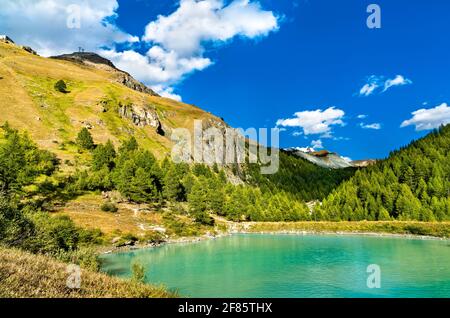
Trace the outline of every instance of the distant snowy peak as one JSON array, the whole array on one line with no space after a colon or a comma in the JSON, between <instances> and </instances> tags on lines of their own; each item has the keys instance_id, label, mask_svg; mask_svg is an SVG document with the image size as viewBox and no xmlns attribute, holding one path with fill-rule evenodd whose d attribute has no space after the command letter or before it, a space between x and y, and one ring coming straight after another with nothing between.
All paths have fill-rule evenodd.
<instances>
[{"instance_id":1,"label":"distant snowy peak","mask_svg":"<svg viewBox=\"0 0 450 318\"><path fill-rule=\"evenodd\" d=\"M350 158L341 156L339 154L325 150L316 151L316 150L310 147L295 147L284 150L294 155L305 159L317 165L325 168L336 169L340 169L352 167L366 167L375 163L377 160L360 160L352 161Z\"/></svg>"}]
</instances>

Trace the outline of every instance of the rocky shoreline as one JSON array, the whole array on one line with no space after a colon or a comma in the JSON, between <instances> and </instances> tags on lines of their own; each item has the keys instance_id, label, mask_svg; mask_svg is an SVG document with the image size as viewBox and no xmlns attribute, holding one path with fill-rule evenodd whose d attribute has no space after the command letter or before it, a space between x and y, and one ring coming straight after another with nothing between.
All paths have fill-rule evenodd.
<instances>
[{"instance_id":1,"label":"rocky shoreline","mask_svg":"<svg viewBox=\"0 0 450 318\"><path fill-rule=\"evenodd\" d=\"M264 231L250 231L251 227L245 226L239 229L234 228L231 230L214 235L209 234L200 236L192 237L169 238L169 239L163 241L146 244L140 244L129 246L125 246L109 248L105 251L102 251L101 254L106 254L117 253L150 248L155 248L170 244L190 244L200 242L207 240L212 240L223 237L239 234L254 234L277 235L297 235L301 236L316 235L328 235L359 236L364 236L402 238L428 240L450 240L450 238L425 235L406 234L382 232L369 232L347 231L316 231L294 230Z\"/></svg>"}]
</instances>

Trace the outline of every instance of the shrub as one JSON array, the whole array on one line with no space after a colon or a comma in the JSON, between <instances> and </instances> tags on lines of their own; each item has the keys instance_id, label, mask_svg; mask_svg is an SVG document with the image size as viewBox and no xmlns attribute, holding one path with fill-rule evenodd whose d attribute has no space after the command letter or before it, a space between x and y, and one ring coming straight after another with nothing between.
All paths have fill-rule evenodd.
<instances>
[{"instance_id":1,"label":"shrub","mask_svg":"<svg viewBox=\"0 0 450 318\"><path fill-rule=\"evenodd\" d=\"M80 238L80 234L79 230L68 216L51 216L45 212L34 212L28 213L28 218L34 223L34 235L30 238L29 243L26 249L36 252L48 254L55 254L62 250L67 251L77 249Z\"/></svg>"},{"instance_id":2,"label":"shrub","mask_svg":"<svg viewBox=\"0 0 450 318\"><path fill-rule=\"evenodd\" d=\"M116 205L114 203L110 202L106 202L101 205L101 210L105 212L110 212L114 213L118 211L118 209Z\"/></svg>"},{"instance_id":3,"label":"shrub","mask_svg":"<svg viewBox=\"0 0 450 318\"><path fill-rule=\"evenodd\" d=\"M140 282L144 282L145 280L145 269L143 265L137 262L136 262L132 264L132 277L133 281Z\"/></svg>"},{"instance_id":4,"label":"shrub","mask_svg":"<svg viewBox=\"0 0 450 318\"><path fill-rule=\"evenodd\" d=\"M63 80L59 80L54 86L54 88L58 91L62 93L68 93L67 89L67 85L66 84Z\"/></svg>"},{"instance_id":5,"label":"shrub","mask_svg":"<svg viewBox=\"0 0 450 318\"><path fill-rule=\"evenodd\" d=\"M85 269L93 271L100 271L100 262L98 258L98 253L94 248L90 247L82 247L76 250L66 251L61 250L55 254L55 258L63 262L68 263L76 264Z\"/></svg>"}]
</instances>

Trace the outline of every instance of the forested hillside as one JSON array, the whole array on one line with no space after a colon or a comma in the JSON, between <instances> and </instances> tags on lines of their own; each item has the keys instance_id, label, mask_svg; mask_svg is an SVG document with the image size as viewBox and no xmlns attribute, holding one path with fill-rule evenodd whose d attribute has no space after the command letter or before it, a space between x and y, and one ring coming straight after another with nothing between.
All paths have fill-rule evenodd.
<instances>
[{"instance_id":1,"label":"forested hillside","mask_svg":"<svg viewBox=\"0 0 450 318\"><path fill-rule=\"evenodd\" d=\"M357 171L354 177L343 183L324 200L322 206L316 208L316 218L330 220L386 220L395 219L404 220L441 221L450 219L450 124L436 130L420 140L416 141L401 149L390 154L389 158L363 170Z\"/></svg>"}]
</instances>

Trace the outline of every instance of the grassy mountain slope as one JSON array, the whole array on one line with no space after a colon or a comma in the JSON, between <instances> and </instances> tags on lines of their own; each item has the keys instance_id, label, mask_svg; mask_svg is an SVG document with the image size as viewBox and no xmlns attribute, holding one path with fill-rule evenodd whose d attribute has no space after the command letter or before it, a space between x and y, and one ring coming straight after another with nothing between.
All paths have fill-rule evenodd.
<instances>
[{"instance_id":1,"label":"grassy mountain slope","mask_svg":"<svg viewBox=\"0 0 450 318\"><path fill-rule=\"evenodd\" d=\"M81 282L80 289L71 289L66 286L69 273L67 271L67 264L59 262L50 257L41 255L36 255L15 249L11 249L0 247L0 298L20 298L24 297L29 298L115 298L157 298L174 297L175 295L162 288L136 282L124 280L112 277L102 273L92 272L82 269L81 274Z\"/></svg>"},{"instance_id":2,"label":"grassy mountain slope","mask_svg":"<svg viewBox=\"0 0 450 318\"><path fill-rule=\"evenodd\" d=\"M143 147L150 149L159 158L170 152L171 142L168 136L162 136L151 126L137 126L131 119L122 117L117 112L118 105L130 105L137 109L148 110L156 113L161 123L166 130L177 127L192 129L194 119L200 119L221 122L218 118L193 106L133 90L118 82L118 77L121 73L116 69L41 57L29 53L14 44L0 42L0 109L0 122L8 121L12 127L21 130L27 130L38 145L54 152L61 158L72 158L77 152L66 144L70 141L74 140L78 131L88 125L96 143L103 143L110 139L116 144L133 134ZM69 93L62 93L55 90L54 85L58 80L65 80Z\"/></svg>"},{"instance_id":3,"label":"grassy mountain slope","mask_svg":"<svg viewBox=\"0 0 450 318\"><path fill-rule=\"evenodd\" d=\"M439 221L450 220L450 125L447 125L397 151L391 153L390 157L356 173L349 181L344 182L324 200L323 205L317 209L318 217L330 220L384 220L397 219L404 220Z\"/></svg>"}]
</instances>

